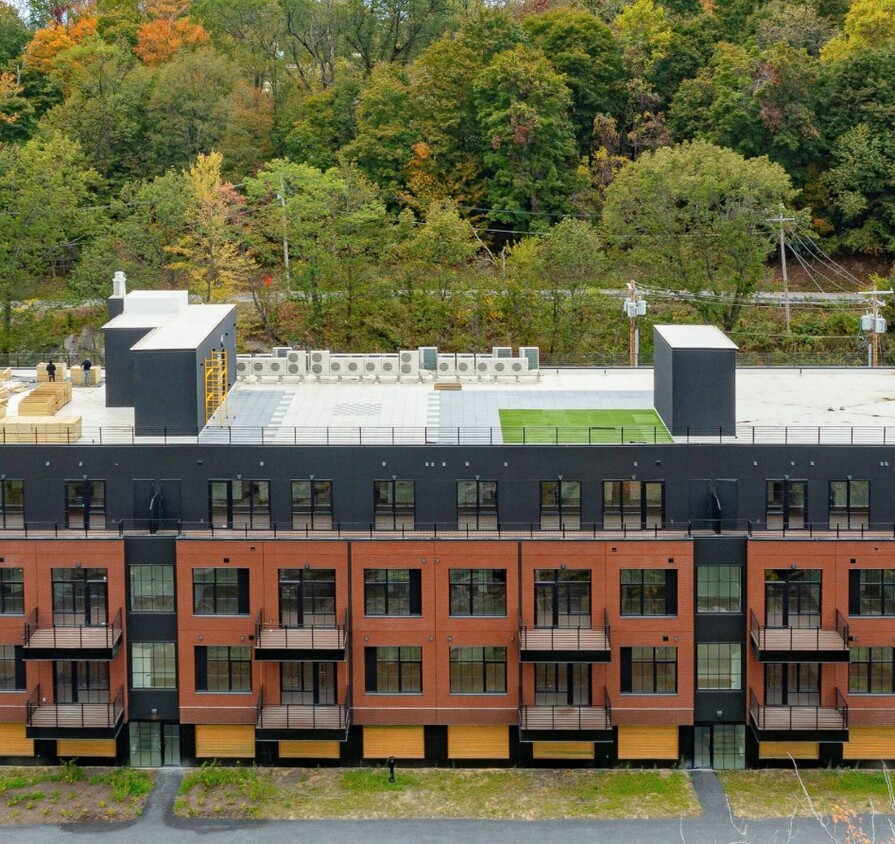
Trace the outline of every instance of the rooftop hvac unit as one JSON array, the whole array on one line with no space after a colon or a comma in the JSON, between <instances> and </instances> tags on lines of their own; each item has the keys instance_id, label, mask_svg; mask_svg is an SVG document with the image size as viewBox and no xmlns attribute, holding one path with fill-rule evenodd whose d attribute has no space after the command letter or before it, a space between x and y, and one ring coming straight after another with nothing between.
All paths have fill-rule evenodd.
<instances>
[{"instance_id":1,"label":"rooftop hvac unit","mask_svg":"<svg viewBox=\"0 0 895 844\"><path fill-rule=\"evenodd\" d=\"M260 378L269 374L269 363L271 359L269 356L256 356L252 358L250 370L252 374Z\"/></svg>"},{"instance_id":2,"label":"rooftop hvac unit","mask_svg":"<svg viewBox=\"0 0 895 844\"><path fill-rule=\"evenodd\" d=\"M399 374L399 356L396 354L381 355L381 371L383 376L390 377L397 377Z\"/></svg>"},{"instance_id":3,"label":"rooftop hvac unit","mask_svg":"<svg viewBox=\"0 0 895 844\"><path fill-rule=\"evenodd\" d=\"M283 358L271 358L267 363L267 375L274 376L281 378L286 373L287 361Z\"/></svg>"},{"instance_id":4,"label":"rooftop hvac unit","mask_svg":"<svg viewBox=\"0 0 895 844\"><path fill-rule=\"evenodd\" d=\"M539 370L539 347L519 347L519 356L527 359L529 372Z\"/></svg>"},{"instance_id":5,"label":"rooftop hvac unit","mask_svg":"<svg viewBox=\"0 0 895 844\"><path fill-rule=\"evenodd\" d=\"M237 379L244 379L251 371L251 359L241 359L237 358L236 367Z\"/></svg>"},{"instance_id":6,"label":"rooftop hvac unit","mask_svg":"<svg viewBox=\"0 0 895 844\"><path fill-rule=\"evenodd\" d=\"M382 362L381 355L365 355L363 361L362 373L364 378L378 378L382 373Z\"/></svg>"},{"instance_id":7,"label":"rooftop hvac unit","mask_svg":"<svg viewBox=\"0 0 895 844\"><path fill-rule=\"evenodd\" d=\"M330 375L341 377L351 377L358 378L362 377L364 370L364 355L339 354L341 355L331 355L329 366Z\"/></svg>"},{"instance_id":8,"label":"rooftop hvac unit","mask_svg":"<svg viewBox=\"0 0 895 844\"><path fill-rule=\"evenodd\" d=\"M495 376L518 376L527 374L528 369L527 360L523 358L511 358L507 359L498 359L493 361L493 371Z\"/></svg>"},{"instance_id":9,"label":"rooftop hvac unit","mask_svg":"<svg viewBox=\"0 0 895 844\"><path fill-rule=\"evenodd\" d=\"M437 376L450 377L456 375L456 355L452 354L439 354L437 361Z\"/></svg>"},{"instance_id":10,"label":"rooftop hvac unit","mask_svg":"<svg viewBox=\"0 0 895 844\"><path fill-rule=\"evenodd\" d=\"M496 373L494 368L496 362L493 358L485 356L478 356L476 363L476 372L479 377L492 377Z\"/></svg>"},{"instance_id":11,"label":"rooftop hvac unit","mask_svg":"<svg viewBox=\"0 0 895 844\"><path fill-rule=\"evenodd\" d=\"M512 357L513 352L511 347L492 347L492 358L508 358Z\"/></svg>"},{"instance_id":12,"label":"rooftop hvac unit","mask_svg":"<svg viewBox=\"0 0 895 844\"><path fill-rule=\"evenodd\" d=\"M274 358L287 358L288 354L291 350L291 347L273 347L271 355Z\"/></svg>"},{"instance_id":13,"label":"rooftop hvac unit","mask_svg":"<svg viewBox=\"0 0 895 844\"><path fill-rule=\"evenodd\" d=\"M476 374L475 363L475 355L471 354L458 354L456 357L456 371L458 376L473 376Z\"/></svg>"},{"instance_id":14,"label":"rooftop hvac unit","mask_svg":"<svg viewBox=\"0 0 895 844\"><path fill-rule=\"evenodd\" d=\"M292 350L286 355L287 369L287 374L294 375L303 376L307 374L308 356L306 352L302 350Z\"/></svg>"},{"instance_id":15,"label":"rooftop hvac unit","mask_svg":"<svg viewBox=\"0 0 895 844\"><path fill-rule=\"evenodd\" d=\"M399 366L399 375L402 377L418 377L420 365L420 354L419 350L414 351L410 350L404 350L399 352L398 356Z\"/></svg>"},{"instance_id":16,"label":"rooftop hvac unit","mask_svg":"<svg viewBox=\"0 0 895 844\"><path fill-rule=\"evenodd\" d=\"M422 370L435 372L437 368L438 358L438 347L419 347L419 368Z\"/></svg>"},{"instance_id":17,"label":"rooftop hvac unit","mask_svg":"<svg viewBox=\"0 0 895 844\"><path fill-rule=\"evenodd\" d=\"M327 350L318 350L309 352L309 373L316 376L328 376L330 373L330 352Z\"/></svg>"}]
</instances>

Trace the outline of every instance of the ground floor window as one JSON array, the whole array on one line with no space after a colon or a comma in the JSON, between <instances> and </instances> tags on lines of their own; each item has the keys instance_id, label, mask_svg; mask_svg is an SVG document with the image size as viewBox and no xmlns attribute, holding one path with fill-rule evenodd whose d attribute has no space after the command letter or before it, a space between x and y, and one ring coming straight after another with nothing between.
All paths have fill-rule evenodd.
<instances>
[{"instance_id":1,"label":"ground floor window","mask_svg":"<svg viewBox=\"0 0 895 844\"><path fill-rule=\"evenodd\" d=\"M129 726L130 764L134 767L148 767L177 766L181 765L180 748L180 733L179 724L163 723L156 721L130 721Z\"/></svg>"},{"instance_id":2,"label":"ground floor window","mask_svg":"<svg viewBox=\"0 0 895 844\"><path fill-rule=\"evenodd\" d=\"M695 726L694 731L695 736L694 751L694 768L712 768L718 770L745 769L745 725L727 725L717 724L708 726Z\"/></svg>"}]
</instances>

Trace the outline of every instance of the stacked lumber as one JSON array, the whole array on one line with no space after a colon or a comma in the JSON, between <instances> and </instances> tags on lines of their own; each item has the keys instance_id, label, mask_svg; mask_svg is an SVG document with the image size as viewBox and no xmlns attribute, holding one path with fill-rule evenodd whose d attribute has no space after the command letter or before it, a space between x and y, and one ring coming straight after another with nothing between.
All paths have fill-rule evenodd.
<instances>
[{"instance_id":1,"label":"stacked lumber","mask_svg":"<svg viewBox=\"0 0 895 844\"><path fill-rule=\"evenodd\" d=\"M437 391L455 391L462 390L462 384L459 382L435 382L432 388Z\"/></svg>"},{"instance_id":2,"label":"stacked lumber","mask_svg":"<svg viewBox=\"0 0 895 844\"><path fill-rule=\"evenodd\" d=\"M66 362L55 362L56 369L55 376L55 382L64 381L68 375L68 368ZM38 382L49 382L49 378L46 371L47 362L39 362L36 369Z\"/></svg>"},{"instance_id":3,"label":"stacked lumber","mask_svg":"<svg viewBox=\"0 0 895 844\"><path fill-rule=\"evenodd\" d=\"M102 374L102 368L95 365L88 371L89 377L88 383L84 384L84 370L80 367L76 367L71 370L71 383L75 386L96 386L100 383Z\"/></svg>"},{"instance_id":4,"label":"stacked lumber","mask_svg":"<svg viewBox=\"0 0 895 844\"><path fill-rule=\"evenodd\" d=\"M19 416L41 416L52 417L65 405L71 401L72 387L69 382L41 383L27 395L22 398L19 404Z\"/></svg>"},{"instance_id":5,"label":"stacked lumber","mask_svg":"<svg viewBox=\"0 0 895 844\"><path fill-rule=\"evenodd\" d=\"M0 368L0 381L9 381L12 377L12 373L11 368L7 367L8 368Z\"/></svg>"},{"instance_id":6,"label":"stacked lumber","mask_svg":"<svg viewBox=\"0 0 895 844\"><path fill-rule=\"evenodd\" d=\"M53 417L27 416L29 417L14 416L0 419L0 443L75 443L81 436L82 417L78 416L57 416Z\"/></svg>"}]
</instances>

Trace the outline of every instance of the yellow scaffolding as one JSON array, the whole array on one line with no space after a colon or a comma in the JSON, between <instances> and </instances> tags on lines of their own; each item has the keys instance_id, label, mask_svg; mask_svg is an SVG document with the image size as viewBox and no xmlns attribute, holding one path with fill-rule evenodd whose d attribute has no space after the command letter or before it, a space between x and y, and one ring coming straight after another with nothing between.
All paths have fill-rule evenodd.
<instances>
[{"instance_id":1,"label":"yellow scaffolding","mask_svg":"<svg viewBox=\"0 0 895 844\"><path fill-rule=\"evenodd\" d=\"M205 419L206 425L214 414L220 409L220 422L224 424L226 415L227 375L227 351L223 350L212 350L211 354L204 361L205 385Z\"/></svg>"}]
</instances>

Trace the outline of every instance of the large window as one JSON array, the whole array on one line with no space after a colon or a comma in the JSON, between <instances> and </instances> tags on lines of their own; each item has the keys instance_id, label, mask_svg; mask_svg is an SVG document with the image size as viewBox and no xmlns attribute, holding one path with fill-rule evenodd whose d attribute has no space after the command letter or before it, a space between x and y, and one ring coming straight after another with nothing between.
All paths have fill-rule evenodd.
<instances>
[{"instance_id":1,"label":"large window","mask_svg":"<svg viewBox=\"0 0 895 844\"><path fill-rule=\"evenodd\" d=\"M790 569L765 570L765 603L766 615L765 622L768 627L817 628L821 626L821 599L822 569Z\"/></svg>"},{"instance_id":2,"label":"large window","mask_svg":"<svg viewBox=\"0 0 895 844\"><path fill-rule=\"evenodd\" d=\"M377 530L388 530L413 529L415 525L415 493L414 480L374 480L374 525Z\"/></svg>"},{"instance_id":3,"label":"large window","mask_svg":"<svg viewBox=\"0 0 895 844\"><path fill-rule=\"evenodd\" d=\"M194 615L249 615L249 569L215 568L193 568L193 579Z\"/></svg>"},{"instance_id":4,"label":"large window","mask_svg":"<svg viewBox=\"0 0 895 844\"><path fill-rule=\"evenodd\" d=\"M24 503L23 480L3 479L0 483L0 521L3 528L22 528L24 524Z\"/></svg>"},{"instance_id":5,"label":"large window","mask_svg":"<svg viewBox=\"0 0 895 844\"><path fill-rule=\"evenodd\" d=\"M336 676L336 664L329 662L297 662L285 661L281 664L281 704L306 705L337 705Z\"/></svg>"},{"instance_id":6,"label":"large window","mask_svg":"<svg viewBox=\"0 0 895 844\"><path fill-rule=\"evenodd\" d=\"M214 527L227 529L234 528L265 529L270 528L270 485L268 480L214 480L209 482L209 519Z\"/></svg>"},{"instance_id":7,"label":"large window","mask_svg":"<svg viewBox=\"0 0 895 844\"><path fill-rule=\"evenodd\" d=\"M87 529L104 529L106 525L105 490L105 480L78 480L65 482L65 497L66 501L65 516L65 524L66 528Z\"/></svg>"},{"instance_id":8,"label":"large window","mask_svg":"<svg viewBox=\"0 0 895 844\"><path fill-rule=\"evenodd\" d=\"M895 694L895 671L892 664L895 659L895 647L852 647L850 651L849 680L849 694Z\"/></svg>"},{"instance_id":9,"label":"large window","mask_svg":"<svg viewBox=\"0 0 895 844\"><path fill-rule=\"evenodd\" d=\"M591 702L591 665L586 663L535 663L535 706L589 706Z\"/></svg>"},{"instance_id":10,"label":"large window","mask_svg":"<svg viewBox=\"0 0 895 844\"><path fill-rule=\"evenodd\" d=\"M196 691L201 692L226 692L235 693L250 692L252 687L251 676L251 648L247 646L201 646L195 648L195 663Z\"/></svg>"},{"instance_id":11,"label":"large window","mask_svg":"<svg viewBox=\"0 0 895 844\"><path fill-rule=\"evenodd\" d=\"M175 612L175 585L174 566L161 564L140 564L130 566L130 608L132 612L147 612L170 613Z\"/></svg>"},{"instance_id":12,"label":"large window","mask_svg":"<svg viewBox=\"0 0 895 844\"><path fill-rule=\"evenodd\" d=\"M805 527L806 519L807 481L801 480L785 480L768 480L766 484L766 524L769 529L800 529Z\"/></svg>"},{"instance_id":13,"label":"large window","mask_svg":"<svg viewBox=\"0 0 895 844\"><path fill-rule=\"evenodd\" d=\"M450 589L450 616L506 616L506 596L507 574L505 569L451 569L449 573Z\"/></svg>"},{"instance_id":14,"label":"large window","mask_svg":"<svg viewBox=\"0 0 895 844\"><path fill-rule=\"evenodd\" d=\"M25 667L21 647L9 644L0 645L0 691L17 691L26 689Z\"/></svg>"},{"instance_id":15,"label":"large window","mask_svg":"<svg viewBox=\"0 0 895 844\"><path fill-rule=\"evenodd\" d=\"M604 481L603 486L603 528L607 530L617 529L634 530L661 528L664 522L664 481L622 481Z\"/></svg>"},{"instance_id":16,"label":"large window","mask_svg":"<svg viewBox=\"0 0 895 844\"><path fill-rule=\"evenodd\" d=\"M176 689L177 685L175 643L171 642L131 642L131 649L132 689Z\"/></svg>"},{"instance_id":17,"label":"large window","mask_svg":"<svg viewBox=\"0 0 895 844\"><path fill-rule=\"evenodd\" d=\"M70 627L85 626L105 626L108 622L108 573L106 568L53 568L51 572L53 599L53 625L58 626Z\"/></svg>"},{"instance_id":18,"label":"large window","mask_svg":"<svg viewBox=\"0 0 895 844\"><path fill-rule=\"evenodd\" d=\"M591 572L586 569L569 569L562 567L558 569L539 569L535 571L535 623L536 627L591 628Z\"/></svg>"},{"instance_id":19,"label":"large window","mask_svg":"<svg viewBox=\"0 0 895 844\"><path fill-rule=\"evenodd\" d=\"M677 647L622 647L621 652L621 689L622 693L641 694L674 694L677 690Z\"/></svg>"},{"instance_id":20,"label":"large window","mask_svg":"<svg viewBox=\"0 0 895 844\"><path fill-rule=\"evenodd\" d=\"M581 523L581 482L576 480L540 481L540 525L542 530L551 530L562 529L579 530Z\"/></svg>"},{"instance_id":21,"label":"large window","mask_svg":"<svg viewBox=\"0 0 895 844\"><path fill-rule=\"evenodd\" d=\"M365 649L366 676L365 688L368 693L383 694L422 694L422 648L418 646L389 647L369 647Z\"/></svg>"},{"instance_id":22,"label":"large window","mask_svg":"<svg viewBox=\"0 0 895 844\"><path fill-rule=\"evenodd\" d=\"M13 615L24 614L23 569L18 567L12 568L0 568L0 615Z\"/></svg>"},{"instance_id":23,"label":"large window","mask_svg":"<svg viewBox=\"0 0 895 844\"><path fill-rule=\"evenodd\" d=\"M869 526L869 481L863 480L844 480L842 481L831 481L829 487L829 524L831 529L842 528L848 529L865 528Z\"/></svg>"},{"instance_id":24,"label":"large window","mask_svg":"<svg viewBox=\"0 0 895 844\"><path fill-rule=\"evenodd\" d=\"M100 703L107 704L110 700L110 686L109 663L97 661L54 661L53 666L55 699L56 703Z\"/></svg>"},{"instance_id":25,"label":"large window","mask_svg":"<svg viewBox=\"0 0 895 844\"><path fill-rule=\"evenodd\" d=\"M677 571L672 569L621 569L621 616L661 616L677 614Z\"/></svg>"},{"instance_id":26,"label":"large window","mask_svg":"<svg viewBox=\"0 0 895 844\"><path fill-rule=\"evenodd\" d=\"M697 643L697 690L740 690L742 686L742 646L738 643Z\"/></svg>"},{"instance_id":27,"label":"large window","mask_svg":"<svg viewBox=\"0 0 895 844\"><path fill-rule=\"evenodd\" d=\"M697 613L742 613L742 568L738 566L718 565L716 566L700 566L696 567Z\"/></svg>"},{"instance_id":28,"label":"large window","mask_svg":"<svg viewBox=\"0 0 895 844\"><path fill-rule=\"evenodd\" d=\"M895 616L895 569L862 569L849 572L849 614L859 616Z\"/></svg>"},{"instance_id":29,"label":"large window","mask_svg":"<svg viewBox=\"0 0 895 844\"><path fill-rule=\"evenodd\" d=\"M463 529L496 529L498 525L497 481L485 481L477 480L461 480L457 482L457 496L458 528Z\"/></svg>"},{"instance_id":30,"label":"large window","mask_svg":"<svg viewBox=\"0 0 895 844\"><path fill-rule=\"evenodd\" d=\"M333 516L332 480L293 480L291 492L292 502L292 523L293 529L320 529L327 530L332 528Z\"/></svg>"},{"instance_id":31,"label":"large window","mask_svg":"<svg viewBox=\"0 0 895 844\"><path fill-rule=\"evenodd\" d=\"M335 569L279 569L279 590L280 624L286 627L334 627L336 623L335 594Z\"/></svg>"},{"instance_id":32,"label":"large window","mask_svg":"<svg viewBox=\"0 0 895 844\"><path fill-rule=\"evenodd\" d=\"M421 571L417 569L367 569L364 573L364 596L365 616L414 616L421 615L422 608Z\"/></svg>"},{"instance_id":33,"label":"large window","mask_svg":"<svg viewBox=\"0 0 895 844\"><path fill-rule=\"evenodd\" d=\"M451 647L450 652L450 694L506 694L506 647Z\"/></svg>"}]
</instances>

